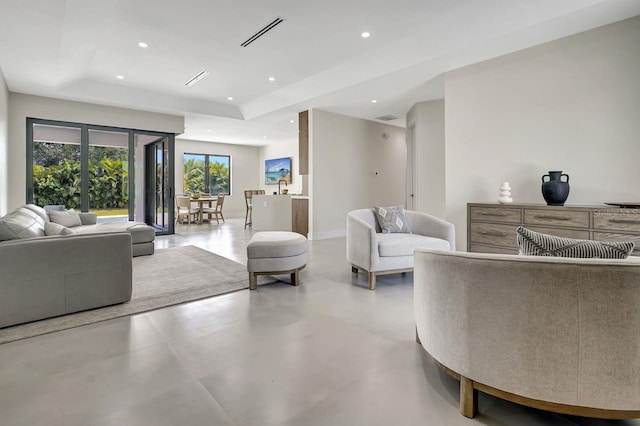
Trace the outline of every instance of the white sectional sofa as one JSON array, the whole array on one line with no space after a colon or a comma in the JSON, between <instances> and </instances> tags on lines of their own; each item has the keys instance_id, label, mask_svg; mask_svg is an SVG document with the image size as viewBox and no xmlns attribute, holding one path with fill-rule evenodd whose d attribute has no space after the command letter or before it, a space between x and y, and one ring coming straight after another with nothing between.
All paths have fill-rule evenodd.
<instances>
[{"instance_id":1,"label":"white sectional sofa","mask_svg":"<svg viewBox=\"0 0 640 426\"><path fill-rule=\"evenodd\" d=\"M99 233L75 233L67 235L45 235L45 228L48 218L43 209L33 205L24 205L0 219L0 310L0 328L23 323L128 301L132 293L132 235L122 229Z\"/></svg>"}]
</instances>

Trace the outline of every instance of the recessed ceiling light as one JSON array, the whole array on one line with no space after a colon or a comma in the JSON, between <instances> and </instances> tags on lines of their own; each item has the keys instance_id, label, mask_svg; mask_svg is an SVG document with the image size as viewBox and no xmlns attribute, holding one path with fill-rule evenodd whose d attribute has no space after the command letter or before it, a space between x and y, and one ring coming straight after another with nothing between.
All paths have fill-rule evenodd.
<instances>
[{"instance_id":1,"label":"recessed ceiling light","mask_svg":"<svg viewBox=\"0 0 640 426\"><path fill-rule=\"evenodd\" d=\"M376 103L379 101L377 99L373 99L372 101L371 99L371 103Z\"/></svg>"},{"instance_id":2,"label":"recessed ceiling light","mask_svg":"<svg viewBox=\"0 0 640 426\"><path fill-rule=\"evenodd\" d=\"M371 34L368 32L363 32L362 34L361 32L361 36L362 38L366 38L370 37Z\"/></svg>"},{"instance_id":3,"label":"recessed ceiling light","mask_svg":"<svg viewBox=\"0 0 640 426\"><path fill-rule=\"evenodd\" d=\"M288 122L293 123L296 121L292 119Z\"/></svg>"},{"instance_id":4,"label":"recessed ceiling light","mask_svg":"<svg viewBox=\"0 0 640 426\"><path fill-rule=\"evenodd\" d=\"M268 136L263 136L263 139L266 139L267 137Z\"/></svg>"},{"instance_id":5,"label":"recessed ceiling light","mask_svg":"<svg viewBox=\"0 0 640 426\"><path fill-rule=\"evenodd\" d=\"M142 48L146 48L150 46L146 43L144 42L140 42L139 41L138 46Z\"/></svg>"},{"instance_id":6,"label":"recessed ceiling light","mask_svg":"<svg viewBox=\"0 0 640 426\"><path fill-rule=\"evenodd\" d=\"M211 129L207 129L207 132L211 132Z\"/></svg>"},{"instance_id":7,"label":"recessed ceiling light","mask_svg":"<svg viewBox=\"0 0 640 426\"><path fill-rule=\"evenodd\" d=\"M234 98L230 96L226 98L228 99L226 100L233 101L234 99Z\"/></svg>"},{"instance_id":8,"label":"recessed ceiling light","mask_svg":"<svg viewBox=\"0 0 640 426\"><path fill-rule=\"evenodd\" d=\"M267 79L271 82L275 81L275 77L272 76Z\"/></svg>"},{"instance_id":9,"label":"recessed ceiling light","mask_svg":"<svg viewBox=\"0 0 640 426\"><path fill-rule=\"evenodd\" d=\"M125 78L124 77L123 75L116 75L116 78L121 80Z\"/></svg>"}]
</instances>

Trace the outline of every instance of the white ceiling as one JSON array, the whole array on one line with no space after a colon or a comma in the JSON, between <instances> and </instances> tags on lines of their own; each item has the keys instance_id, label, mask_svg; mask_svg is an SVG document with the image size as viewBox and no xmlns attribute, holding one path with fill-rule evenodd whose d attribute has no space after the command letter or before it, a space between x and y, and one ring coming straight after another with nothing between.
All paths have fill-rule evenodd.
<instances>
[{"instance_id":1,"label":"white ceiling","mask_svg":"<svg viewBox=\"0 0 640 426\"><path fill-rule=\"evenodd\" d=\"M313 107L367 119L391 113L400 118L389 123L404 126L404 116L415 102L444 97L443 72L640 14L640 0L397 0L324 0L316 2L287 0L0 0L0 64L10 91L185 115L187 128L183 138L255 145L297 140L297 112ZM286 21L244 49L240 44L279 15ZM211 73L191 88L183 84L204 69ZM136 45L143 40L150 45L145 50ZM365 30L372 34L366 40L359 35Z\"/></svg>"}]
</instances>

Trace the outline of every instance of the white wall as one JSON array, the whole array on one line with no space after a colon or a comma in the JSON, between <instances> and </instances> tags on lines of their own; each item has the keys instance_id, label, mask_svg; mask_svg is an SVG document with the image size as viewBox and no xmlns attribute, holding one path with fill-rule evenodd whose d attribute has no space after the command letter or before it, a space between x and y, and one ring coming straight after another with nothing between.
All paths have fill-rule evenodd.
<instances>
[{"instance_id":1,"label":"white wall","mask_svg":"<svg viewBox=\"0 0 640 426\"><path fill-rule=\"evenodd\" d=\"M405 137L405 129L380 123L318 110L313 108L310 112L310 190L310 233L313 239L327 238L345 235L347 211L356 209L377 206L404 205L405 197L406 148Z\"/></svg>"},{"instance_id":2,"label":"white wall","mask_svg":"<svg viewBox=\"0 0 640 426\"><path fill-rule=\"evenodd\" d=\"M496 200L500 181L510 181L515 202L545 203L540 193L541 176L549 170L561 170L570 175L571 190L567 204L599 204L610 201L640 201L640 54L640 17L631 19L450 72L445 75L446 151L446 198L447 218L456 225L458 248L466 249L466 202L492 202Z\"/></svg>"},{"instance_id":3,"label":"white wall","mask_svg":"<svg viewBox=\"0 0 640 426\"><path fill-rule=\"evenodd\" d=\"M26 118L38 118L108 126L120 127L180 134L184 132L184 117L78 102L15 93L11 93L9 99L9 127L8 178L9 184L7 205L10 210L24 204L26 199Z\"/></svg>"},{"instance_id":4,"label":"white wall","mask_svg":"<svg viewBox=\"0 0 640 426\"><path fill-rule=\"evenodd\" d=\"M8 171L9 139L8 132L9 110L9 93L1 68L0 71L0 216L5 215L8 211L8 192L9 188L8 181Z\"/></svg>"},{"instance_id":5,"label":"white wall","mask_svg":"<svg viewBox=\"0 0 640 426\"><path fill-rule=\"evenodd\" d=\"M434 100L415 104L407 115L407 128L415 125L415 145L414 164L415 178L414 195L415 210L427 213L444 219L446 215L445 188L445 121L444 100Z\"/></svg>"},{"instance_id":6,"label":"white wall","mask_svg":"<svg viewBox=\"0 0 640 426\"><path fill-rule=\"evenodd\" d=\"M259 182L258 189L265 189L267 195L278 190L277 185L265 185L265 175L264 164L265 160L279 158L292 157L292 183L287 186L290 193L298 194L302 194L302 176L299 175L299 164L298 141L288 141L286 142L274 143L267 146L260 147L259 154Z\"/></svg>"},{"instance_id":7,"label":"white wall","mask_svg":"<svg viewBox=\"0 0 640 426\"><path fill-rule=\"evenodd\" d=\"M259 184L259 147L197 141L182 139L176 139L175 148L175 182L176 194L184 193L183 187L184 167L183 157L184 153L231 155L231 196L225 198L223 209L224 217L245 217L246 209L243 190L248 189L257 189Z\"/></svg>"}]
</instances>

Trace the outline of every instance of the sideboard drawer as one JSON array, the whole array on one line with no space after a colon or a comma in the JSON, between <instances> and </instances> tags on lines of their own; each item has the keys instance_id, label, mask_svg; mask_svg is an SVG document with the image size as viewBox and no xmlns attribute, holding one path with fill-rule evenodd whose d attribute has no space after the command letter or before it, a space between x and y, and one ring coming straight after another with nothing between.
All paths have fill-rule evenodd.
<instances>
[{"instance_id":1,"label":"sideboard drawer","mask_svg":"<svg viewBox=\"0 0 640 426\"><path fill-rule=\"evenodd\" d=\"M584 230L568 228L551 228L536 226L527 226L527 228L533 231L564 238L580 239L589 240L590 238L590 234L588 230Z\"/></svg>"},{"instance_id":2,"label":"sideboard drawer","mask_svg":"<svg viewBox=\"0 0 640 426\"><path fill-rule=\"evenodd\" d=\"M477 222L470 224L470 234L469 238L471 243L492 245L504 247L517 248L516 231L516 227L512 225L507 225L488 223L481 223Z\"/></svg>"},{"instance_id":3,"label":"sideboard drawer","mask_svg":"<svg viewBox=\"0 0 640 426\"><path fill-rule=\"evenodd\" d=\"M564 211L532 209L525 209L524 214L524 225L559 226L573 228L589 228L590 218L590 211L574 211L568 210Z\"/></svg>"},{"instance_id":4,"label":"sideboard drawer","mask_svg":"<svg viewBox=\"0 0 640 426\"><path fill-rule=\"evenodd\" d=\"M635 256L640 256L640 235L612 233L608 232L593 232L593 239L599 241L618 242L622 242L633 241L635 244L634 250L631 254Z\"/></svg>"},{"instance_id":5,"label":"sideboard drawer","mask_svg":"<svg viewBox=\"0 0 640 426\"><path fill-rule=\"evenodd\" d=\"M595 211L593 212L594 218L594 228L606 230L614 230L636 232L640 232L640 209L626 209L623 211L615 211L607 210Z\"/></svg>"},{"instance_id":6,"label":"sideboard drawer","mask_svg":"<svg viewBox=\"0 0 640 426\"><path fill-rule=\"evenodd\" d=\"M521 208L506 208L502 207L498 208L486 207L474 207L470 207L470 216L471 220L489 221L493 222L512 223L516 224L521 222Z\"/></svg>"}]
</instances>

